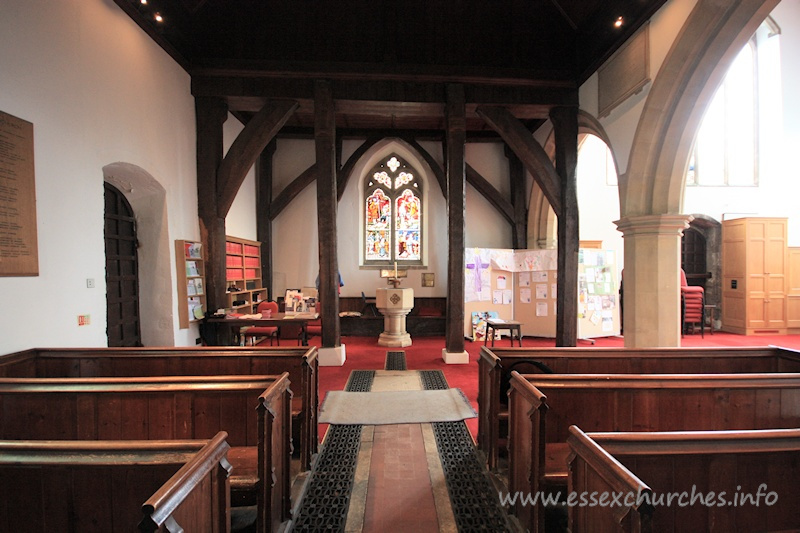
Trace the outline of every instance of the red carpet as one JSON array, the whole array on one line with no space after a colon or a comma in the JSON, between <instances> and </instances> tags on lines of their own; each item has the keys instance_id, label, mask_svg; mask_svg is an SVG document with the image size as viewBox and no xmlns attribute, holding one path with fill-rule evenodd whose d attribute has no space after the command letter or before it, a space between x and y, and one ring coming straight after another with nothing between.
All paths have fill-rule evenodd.
<instances>
[{"instance_id":1,"label":"red carpet","mask_svg":"<svg viewBox=\"0 0 800 533\"><path fill-rule=\"evenodd\" d=\"M477 411L477 362L482 344L478 342L465 341L465 348L469 355L470 364L461 365L446 365L442 359L441 352L445 345L444 337L416 337L412 339L413 345L405 348L389 348L378 346L376 337L342 337L341 341L346 347L346 363L341 367L320 367L320 402L329 390L343 390L352 370L383 370L387 351L405 350L408 370L442 370L450 387L460 388ZM703 338L698 334L683 336L681 346L690 347L717 346L760 346L773 345L790 348L800 349L800 335L773 336L745 336L720 332L716 332L712 335L706 333ZM624 347L623 337L596 338L594 346L615 347ZM522 346L554 346L554 339L525 337ZM477 419L466 420L466 422L474 438L477 434ZM309 342L313 345L320 346L320 337L314 336ZM328 425L320 424L320 436L324 435ZM498 346L507 346L509 341L505 339L496 342ZM578 346L592 346L588 341L579 341Z\"/></svg>"}]
</instances>

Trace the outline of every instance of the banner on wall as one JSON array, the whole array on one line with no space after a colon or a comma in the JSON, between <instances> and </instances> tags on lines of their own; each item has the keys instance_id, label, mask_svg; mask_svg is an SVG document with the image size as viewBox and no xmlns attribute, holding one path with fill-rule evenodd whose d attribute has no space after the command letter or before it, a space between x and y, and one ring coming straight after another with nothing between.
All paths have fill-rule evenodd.
<instances>
[{"instance_id":1,"label":"banner on wall","mask_svg":"<svg viewBox=\"0 0 800 533\"><path fill-rule=\"evenodd\" d=\"M492 250L488 249L473 248L465 250L465 302L490 301L492 295L490 275L491 257Z\"/></svg>"}]
</instances>

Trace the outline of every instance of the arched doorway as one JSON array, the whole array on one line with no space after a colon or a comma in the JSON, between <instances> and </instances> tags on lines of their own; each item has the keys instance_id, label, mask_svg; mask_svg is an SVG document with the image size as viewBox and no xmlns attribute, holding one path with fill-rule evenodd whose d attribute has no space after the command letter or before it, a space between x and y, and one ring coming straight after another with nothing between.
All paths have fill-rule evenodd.
<instances>
[{"instance_id":1,"label":"arched doorway","mask_svg":"<svg viewBox=\"0 0 800 533\"><path fill-rule=\"evenodd\" d=\"M166 191L154 177L142 168L128 163L118 162L103 166L103 177L105 182L115 188L129 204L136 218L136 227L139 283L139 305L141 316L147 318L140 322L142 346L172 346L177 344L174 330L177 326L177 314L173 308L173 296L176 289L173 278L175 266L170 253L175 248L170 244L167 217ZM197 336L196 328L181 330L182 337L177 345L193 345Z\"/></svg>"},{"instance_id":2,"label":"arched doorway","mask_svg":"<svg viewBox=\"0 0 800 533\"><path fill-rule=\"evenodd\" d=\"M702 286L705 290L705 303L711 305L717 305L719 311L721 302L721 225L719 221L706 215L694 213L693 218L681 239L681 266L686 273L688 285Z\"/></svg>"},{"instance_id":3,"label":"arched doorway","mask_svg":"<svg viewBox=\"0 0 800 533\"><path fill-rule=\"evenodd\" d=\"M702 233L690 225L684 232L682 239L682 258L681 265L685 273L688 285L693 286L697 286L705 288L706 281L710 276L707 270L706 255L706 240Z\"/></svg>"},{"instance_id":4,"label":"arched doorway","mask_svg":"<svg viewBox=\"0 0 800 533\"><path fill-rule=\"evenodd\" d=\"M123 194L109 183L104 182L105 209L104 214L104 229L106 264L107 332L109 347L132 346L142 346L140 325L139 302L139 290L138 241L136 233L136 223L132 207Z\"/></svg>"}]
</instances>

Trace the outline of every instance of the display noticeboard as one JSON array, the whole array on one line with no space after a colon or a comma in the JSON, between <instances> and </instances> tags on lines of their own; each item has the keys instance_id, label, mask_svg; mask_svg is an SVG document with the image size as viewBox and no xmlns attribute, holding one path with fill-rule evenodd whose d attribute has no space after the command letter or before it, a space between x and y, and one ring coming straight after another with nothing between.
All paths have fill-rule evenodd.
<instances>
[{"instance_id":1,"label":"display noticeboard","mask_svg":"<svg viewBox=\"0 0 800 533\"><path fill-rule=\"evenodd\" d=\"M483 340L480 326L476 330L474 317L490 314L499 318L521 322L521 335L554 338L556 334L557 292L557 250L520 250L471 248L465 251L465 336L477 340ZM578 301L578 338L586 338L619 335L620 330L618 286L614 251L582 248L579 252Z\"/></svg>"},{"instance_id":2,"label":"display noticeboard","mask_svg":"<svg viewBox=\"0 0 800 533\"><path fill-rule=\"evenodd\" d=\"M557 250L517 250L514 255L514 320L521 322L521 335L554 338L556 333L557 290Z\"/></svg>"},{"instance_id":3,"label":"display noticeboard","mask_svg":"<svg viewBox=\"0 0 800 533\"><path fill-rule=\"evenodd\" d=\"M472 314L494 312L498 318L506 320L517 320L523 323L521 330L522 335L555 337L555 292L553 287L556 279L557 255L556 250L523 250L470 248L465 251L465 336L474 339ZM541 284L531 285L530 281L540 279L544 276L548 281L546 293L547 307L543 309L542 302L536 297L542 294Z\"/></svg>"},{"instance_id":4,"label":"display noticeboard","mask_svg":"<svg viewBox=\"0 0 800 533\"><path fill-rule=\"evenodd\" d=\"M619 284L617 278L616 254L613 250L591 249L583 249L579 249L578 295L578 325L577 332L578 338L586 339L598 337L615 336L620 334L619 294Z\"/></svg>"},{"instance_id":5,"label":"display noticeboard","mask_svg":"<svg viewBox=\"0 0 800 533\"><path fill-rule=\"evenodd\" d=\"M483 340L482 336L485 331L485 318L489 317L509 320L513 318L513 310L511 302L507 297L504 303L504 291L512 289L511 272L502 270L496 266L497 256L513 254L513 250L470 248L465 251L465 299L464 336L476 340Z\"/></svg>"},{"instance_id":6,"label":"display noticeboard","mask_svg":"<svg viewBox=\"0 0 800 533\"><path fill-rule=\"evenodd\" d=\"M33 124L0 111L0 276L35 276L39 275L35 189L33 132Z\"/></svg>"}]
</instances>

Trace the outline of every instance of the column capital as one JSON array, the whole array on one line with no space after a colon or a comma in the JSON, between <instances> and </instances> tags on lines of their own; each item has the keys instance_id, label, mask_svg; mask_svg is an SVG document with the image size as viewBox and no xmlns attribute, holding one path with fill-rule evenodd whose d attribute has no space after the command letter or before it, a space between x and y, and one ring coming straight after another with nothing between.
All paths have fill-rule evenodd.
<instances>
[{"instance_id":1,"label":"column capital","mask_svg":"<svg viewBox=\"0 0 800 533\"><path fill-rule=\"evenodd\" d=\"M622 232L624 237L642 235L682 235L683 231L689 227L689 223L693 220L694 216L683 214L661 214L657 215L638 215L625 217L613 222L617 225L617 229Z\"/></svg>"}]
</instances>

